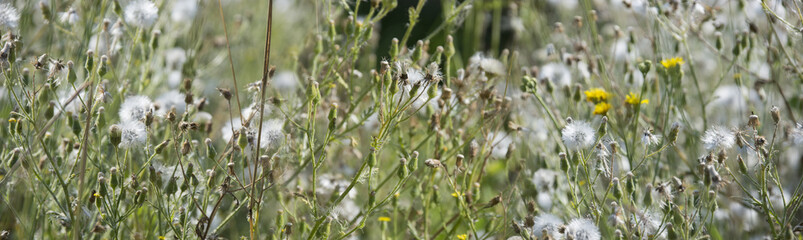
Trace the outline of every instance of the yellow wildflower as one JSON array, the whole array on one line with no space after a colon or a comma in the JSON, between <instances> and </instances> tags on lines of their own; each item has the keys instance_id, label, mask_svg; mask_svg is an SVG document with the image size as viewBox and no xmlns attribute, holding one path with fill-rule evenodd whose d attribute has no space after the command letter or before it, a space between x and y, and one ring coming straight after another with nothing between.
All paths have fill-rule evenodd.
<instances>
[{"instance_id":1,"label":"yellow wildflower","mask_svg":"<svg viewBox=\"0 0 803 240\"><path fill-rule=\"evenodd\" d=\"M102 196L98 193L94 193L94 196L97 198L102 198Z\"/></svg>"},{"instance_id":2,"label":"yellow wildflower","mask_svg":"<svg viewBox=\"0 0 803 240\"><path fill-rule=\"evenodd\" d=\"M650 100L646 99L641 99L641 96L630 92L626 97L626 98L625 102L631 105L648 104Z\"/></svg>"},{"instance_id":3,"label":"yellow wildflower","mask_svg":"<svg viewBox=\"0 0 803 240\"><path fill-rule=\"evenodd\" d=\"M383 222L390 222L391 220L391 218L390 217L386 217L382 216L384 217L378 217L378 221Z\"/></svg>"},{"instance_id":4,"label":"yellow wildflower","mask_svg":"<svg viewBox=\"0 0 803 240\"><path fill-rule=\"evenodd\" d=\"M158 239L160 240L162 240L167 239L163 236L159 236Z\"/></svg>"},{"instance_id":5,"label":"yellow wildflower","mask_svg":"<svg viewBox=\"0 0 803 240\"><path fill-rule=\"evenodd\" d=\"M467 234L462 234L455 236L458 238L456 239L464 240L468 239L468 238Z\"/></svg>"},{"instance_id":6,"label":"yellow wildflower","mask_svg":"<svg viewBox=\"0 0 803 240\"><path fill-rule=\"evenodd\" d=\"M592 88L592 89L585 91L586 99L587 101L595 103L606 102L610 94L603 89L599 88Z\"/></svg>"},{"instance_id":7,"label":"yellow wildflower","mask_svg":"<svg viewBox=\"0 0 803 240\"><path fill-rule=\"evenodd\" d=\"M458 191L454 192L451 194L451 196L456 197L460 196L458 195L463 195Z\"/></svg>"},{"instance_id":8,"label":"yellow wildflower","mask_svg":"<svg viewBox=\"0 0 803 240\"><path fill-rule=\"evenodd\" d=\"M607 112L611 107L611 105L605 102L601 102L597 104L596 104L594 109L593 114L598 115L605 115Z\"/></svg>"},{"instance_id":9,"label":"yellow wildflower","mask_svg":"<svg viewBox=\"0 0 803 240\"><path fill-rule=\"evenodd\" d=\"M668 69L671 68L681 65L682 65L685 63L682 57L675 57L673 58L665 59L661 61L661 63L664 67Z\"/></svg>"}]
</instances>

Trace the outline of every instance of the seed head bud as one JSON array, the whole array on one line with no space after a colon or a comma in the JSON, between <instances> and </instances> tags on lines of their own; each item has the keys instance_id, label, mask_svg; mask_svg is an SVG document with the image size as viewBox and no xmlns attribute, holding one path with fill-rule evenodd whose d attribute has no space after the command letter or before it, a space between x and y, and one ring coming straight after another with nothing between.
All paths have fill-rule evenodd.
<instances>
[{"instance_id":1,"label":"seed head bud","mask_svg":"<svg viewBox=\"0 0 803 240\"><path fill-rule=\"evenodd\" d=\"M675 143L678 137L680 125L678 122L674 122L671 127L668 135L667 138L668 139L670 143Z\"/></svg>"},{"instance_id":2,"label":"seed head bud","mask_svg":"<svg viewBox=\"0 0 803 240\"><path fill-rule=\"evenodd\" d=\"M189 141L187 140L185 140L182 145L181 151L182 155L186 155L190 152L191 148L191 145Z\"/></svg>"},{"instance_id":3,"label":"seed head bud","mask_svg":"<svg viewBox=\"0 0 803 240\"><path fill-rule=\"evenodd\" d=\"M441 162L439 160L435 159L429 159L424 162L426 166L430 167L431 168L439 168L441 166Z\"/></svg>"},{"instance_id":4,"label":"seed head bud","mask_svg":"<svg viewBox=\"0 0 803 240\"><path fill-rule=\"evenodd\" d=\"M49 5L48 7L45 1L42 1L38 3L42 12L43 18L49 22L50 21L52 21L52 15L50 9Z\"/></svg>"},{"instance_id":5,"label":"seed head bud","mask_svg":"<svg viewBox=\"0 0 803 240\"><path fill-rule=\"evenodd\" d=\"M724 164L724 163L727 159L727 154L725 150L723 149L721 149L718 153L717 158L717 162L720 164Z\"/></svg>"},{"instance_id":6,"label":"seed head bud","mask_svg":"<svg viewBox=\"0 0 803 240\"><path fill-rule=\"evenodd\" d=\"M516 220L512 220L511 223L511 225L513 229L514 233L519 234L521 234L521 226L519 226L519 224L514 221Z\"/></svg>"},{"instance_id":7,"label":"seed head bud","mask_svg":"<svg viewBox=\"0 0 803 240\"><path fill-rule=\"evenodd\" d=\"M531 228L535 225L534 216L532 215L528 215L525 219L525 225L527 228Z\"/></svg>"},{"instance_id":8,"label":"seed head bud","mask_svg":"<svg viewBox=\"0 0 803 240\"><path fill-rule=\"evenodd\" d=\"M116 167L112 167L109 171L111 179L110 184L113 189L116 189L121 178Z\"/></svg>"},{"instance_id":9,"label":"seed head bud","mask_svg":"<svg viewBox=\"0 0 803 240\"><path fill-rule=\"evenodd\" d=\"M737 155L737 161L739 166L739 170L742 174L746 174L748 173L748 169L746 164L741 155Z\"/></svg>"},{"instance_id":10,"label":"seed head bud","mask_svg":"<svg viewBox=\"0 0 803 240\"><path fill-rule=\"evenodd\" d=\"M99 191L99 195L102 197L107 197L108 195L108 189L106 184L106 180L102 173L100 173L99 172L97 181L98 183Z\"/></svg>"},{"instance_id":11,"label":"seed head bud","mask_svg":"<svg viewBox=\"0 0 803 240\"><path fill-rule=\"evenodd\" d=\"M150 41L150 46L153 50L154 49L158 48L159 44L159 38L161 34L161 31L157 29L156 29L152 31L152 35Z\"/></svg>"},{"instance_id":12,"label":"seed head bud","mask_svg":"<svg viewBox=\"0 0 803 240\"><path fill-rule=\"evenodd\" d=\"M451 35L447 35L446 40L446 45L445 52L444 52L448 59L449 58L450 58L456 53L455 48L453 42L453 38Z\"/></svg>"},{"instance_id":13,"label":"seed head bud","mask_svg":"<svg viewBox=\"0 0 803 240\"><path fill-rule=\"evenodd\" d=\"M645 193L643 201L643 205L644 203L648 208L652 203L652 190L653 188L651 184L647 184L646 188L644 192Z\"/></svg>"},{"instance_id":14,"label":"seed head bud","mask_svg":"<svg viewBox=\"0 0 803 240\"><path fill-rule=\"evenodd\" d=\"M110 140L113 146L117 147L120 144L122 136L122 132L119 126L115 124L116 125L113 125L109 128Z\"/></svg>"},{"instance_id":15,"label":"seed head bud","mask_svg":"<svg viewBox=\"0 0 803 240\"><path fill-rule=\"evenodd\" d=\"M169 194L173 194L177 192L178 191L177 178L178 177L171 177L164 189L165 193Z\"/></svg>"},{"instance_id":16,"label":"seed head bud","mask_svg":"<svg viewBox=\"0 0 803 240\"><path fill-rule=\"evenodd\" d=\"M567 153L561 152L558 154L560 161L560 167L563 172L567 172L569 169L569 161L566 154Z\"/></svg>"},{"instance_id":17,"label":"seed head bud","mask_svg":"<svg viewBox=\"0 0 803 240\"><path fill-rule=\"evenodd\" d=\"M245 149L248 143L248 139L246 130L245 129L241 129L238 135L238 145L240 148L241 149Z\"/></svg>"},{"instance_id":18,"label":"seed head bud","mask_svg":"<svg viewBox=\"0 0 803 240\"><path fill-rule=\"evenodd\" d=\"M748 121L748 126L749 126L755 129L759 127L760 126L760 122L758 116L753 114L754 115L750 115Z\"/></svg>"},{"instance_id":19,"label":"seed head bud","mask_svg":"<svg viewBox=\"0 0 803 240\"><path fill-rule=\"evenodd\" d=\"M515 152L516 148L514 143L513 145L512 143L508 145L508 148L505 157L506 159L510 159Z\"/></svg>"},{"instance_id":20,"label":"seed head bud","mask_svg":"<svg viewBox=\"0 0 803 240\"><path fill-rule=\"evenodd\" d=\"M108 58L106 55L102 55L100 59L100 63L97 74L102 77L107 73L108 69Z\"/></svg>"},{"instance_id":21,"label":"seed head bud","mask_svg":"<svg viewBox=\"0 0 803 240\"><path fill-rule=\"evenodd\" d=\"M420 61L423 56L424 44L425 43L421 40L419 40L416 42L416 46L413 52L412 59L413 62L416 63Z\"/></svg>"},{"instance_id":22,"label":"seed head bud","mask_svg":"<svg viewBox=\"0 0 803 240\"><path fill-rule=\"evenodd\" d=\"M620 185L620 181L618 178L614 178L611 183L612 185L612 190L613 196L617 199L621 199L622 195L623 195L622 192Z\"/></svg>"},{"instance_id":23,"label":"seed head bud","mask_svg":"<svg viewBox=\"0 0 803 240\"><path fill-rule=\"evenodd\" d=\"M771 116L775 124L778 124L780 120L780 111L778 107L777 106L773 106L770 110Z\"/></svg>"},{"instance_id":24,"label":"seed head bud","mask_svg":"<svg viewBox=\"0 0 803 240\"><path fill-rule=\"evenodd\" d=\"M217 88L217 89L224 98L228 101L230 101L232 97L232 94L230 90L226 88Z\"/></svg>"},{"instance_id":25,"label":"seed head bud","mask_svg":"<svg viewBox=\"0 0 803 240\"><path fill-rule=\"evenodd\" d=\"M602 119L602 121L597 131L599 135L600 136L604 136L607 132L607 126L608 120L607 116L603 116Z\"/></svg>"},{"instance_id":26,"label":"seed head bud","mask_svg":"<svg viewBox=\"0 0 803 240\"><path fill-rule=\"evenodd\" d=\"M372 148L370 151L368 158L368 166L372 168L377 165L378 161L376 154L376 149Z\"/></svg>"},{"instance_id":27,"label":"seed head bud","mask_svg":"<svg viewBox=\"0 0 803 240\"><path fill-rule=\"evenodd\" d=\"M337 114L338 106L340 106L336 103L332 103L328 115L328 119L331 121L335 121L333 120L337 118Z\"/></svg>"},{"instance_id":28,"label":"seed head bud","mask_svg":"<svg viewBox=\"0 0 803 240\"><path fill-rule=\"evenodd\" d=\"M403 158L401 158L400 161L400 165L397 171L397 174L400 179L404 179L409 173L409 170L407 164L407 159Z\"/></svg>"},{"instance_id":29,"label":"seed head bud","mask_svg":"<svg viewBox=\"0 0 803 240\"><path fill-rule=\"evenodd\" d=\"M455 164L457 168L461 168L463 164L464 159L464 155L460 154L457 154L456 159L456 160Z\"/></svg>"},{"instance_id":30,"label":"seed head bud","mask_svg":"<svg viewBox=\"0 0 803 240\"><path fill-rule=\"evenodd\" d=\"M652 64L653 63L649 60L645 60L647 61L643 61L638 64L638 68L642 75L646 76L649 71L650 71Z\"/></svg>"},{"instance_id":31,"label":"seed head bud","mask_svg":"<svg viewBox=\"0 0 803 240\"><path fill-rule=\"evenodd\" d=\"M391 41L390 51L389 53L390 59L395 60L399 54L399 41L397 38L393 38Z\"/></svg>"}]
</instances>

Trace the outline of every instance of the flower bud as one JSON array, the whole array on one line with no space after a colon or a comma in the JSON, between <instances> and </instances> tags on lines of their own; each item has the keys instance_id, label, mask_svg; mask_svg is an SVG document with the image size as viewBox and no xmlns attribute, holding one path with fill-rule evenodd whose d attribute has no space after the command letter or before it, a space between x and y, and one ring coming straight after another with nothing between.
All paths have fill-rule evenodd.
<instances>
[{"instance_id":1,"label":"flower bud","mask_svg":"<svg viewBox=\"0 0 803 240\"><path fill-rule=\"evenodd\" d=\"M778 124L780 120L780 111L778 107L777 106L773 106L770 110L771 116L775 124Z\"/></svg>"},{"instance_id":2,"label":"flower bud","mask_svg":"<svg viewBox=\"0 0 803 240\"><path fill-rule=\"evenodd\" d=\"M113 125L109 128L110 140L113 146L116 147L120 144L122 136L122 132L119 126L115 124L116 125Z\"/></svg>"}]
</instances>

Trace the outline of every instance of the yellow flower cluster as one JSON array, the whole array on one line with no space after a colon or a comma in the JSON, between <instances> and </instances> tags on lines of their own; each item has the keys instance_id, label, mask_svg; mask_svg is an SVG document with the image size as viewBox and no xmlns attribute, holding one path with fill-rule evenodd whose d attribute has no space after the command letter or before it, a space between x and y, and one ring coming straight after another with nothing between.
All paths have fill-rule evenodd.
<instances>
[{"instance_id":1,"label":"yellow flower cluster","mask_svg":"<svg viewBox=\"0 0 803 240\"><path fill-rule=\"evenodd\" d=\"M677 66L682 65L685 63L682 57L675 57L673 58L665 59L661 61L661 63L665 68L670 69L668 68L673 68Z\"/></svg>"},{"instance_id":2,"label":"yellow flower cluster","mask_svg":"<svg viewBox=\"0 0 803 240\"><path fill-rule=\"evenodd\" d=\"M641 99L641 96L636 94L632 92L630 92L626 97L626 98L625 102L631 105L648 104L650 100L646 99Z\"/></svg>"},{"instance_id":3,"label":"yellow flower cluster","mask_svg":"<svg viewBox=\"0 0 803 240\"><path fill-rule=\"evenodd\" d=\"M594 108L593 114L598 115L605 115L607 112L611 107L611 105L605 102L601 102L597 104L596 104Z\"/></svg>"},{"instance_id":4,"label":"yellow flower cluster","mask_svg":"<svg viewBox=\"0 0 803 240\"><path fill-rule=\"evenodd\" d=\"M594 109L593 114L598 115L605 115L612 106L607 102L609 98L610 94L603 89L599 88L593 88L584 92L586 96L586 100L595 104L595 108Z\"/></svg>"},{"instance_id":5,"label":"yellow flower cluster","mask_svg":"<svg viewBox=\"0 0 803 240\"><path fill-rule=\"evenodd\" d=\"M610 94L603 89L599 88L593 88L584 92L586 96L586 100L593 103L597 104L601 102L605 102L609 99Z\"/></svg>"},{"instance_id":6,"label":"yellow flower cluster","mask_svg":"<svg viewBox=\"0 0 803 240\"><path fill-rule=\"evenodd\" d=\"M462 234L455 236L458 237L456 238L460 240L464 240L468 239L468 238L467 234Z\"/></svg>"},{"instance_id":7,"label":"yellow flower cluster","mask_svg":"<svg viewBox=\"0 0 803 240\"><path fill-rule=\"evenodd\" d=\"M390 222L391 220L391 218L389 217L378 217L378 221L383 222Z\"/></svg>"}]
</instances>

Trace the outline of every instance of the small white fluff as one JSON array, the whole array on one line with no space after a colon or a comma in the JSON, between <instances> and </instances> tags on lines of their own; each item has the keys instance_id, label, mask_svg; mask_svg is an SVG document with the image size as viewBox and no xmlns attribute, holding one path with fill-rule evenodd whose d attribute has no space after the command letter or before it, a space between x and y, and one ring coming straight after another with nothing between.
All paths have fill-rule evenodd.
<instances>
[{"instance_id":1,"label":"small white fluff","mask_svg":"<svg viewBox=\"0 0 803 240\"><path fill-rule=\"evenodd\" d=\"M280 91L282 95L289 95L294 91L299 88L300 83L298 79L294 73L290 71L279 71L272 79L271 85L276 89Z\"/></svg>"},{"instance_id":2,"label":"small white fluff","mask_svg":"<svg viewBox=\"0 0 803 240\"><path fill-rule=\"evenodd\" d=\"M125 99L121 106L118 114L121 122L131 122L138 121L145 118L148 111L153 109L153 105L151 100L146 96L139 95L135 96L130 96Z\"/></svg>"},{"instance_id":3,"label":"small white fluff","mask_svg":"<svg viewBox=\"0 0 803 240\"><path fill-rule=\"evenodd\" d=\"M67 12L64 12L60 14L60 20L62 23L66 23L70 25L74 24L80 20L79 16L74 8L70 8Z\"/></svg>"},{"instance_id":4,"label":"small white fluff","mask_svg":"<svg viewBox=\"0 0 803 240\"><path fill-rule=\"evenodd\" d=\"M134 0L125 7L124 15L126 22L132 25L139 27L146 28L151 27L155 23L158 18L158 8L153 2L146 0Z\"/></svg>"},{"instance_id":5,"label":"small white fluff","mask_svg":"<svg viewBox=\"0 0 803 240\"><path fill-rule=\"evenodd\" d=\"M565 235L566 239L581 240L597 240L601 239L601 235L599 229L591 220L583 218L578 218L570 221L565 230Z\"/></svg>"},{"instance_id":6,"label":"small white fluff","mask_svg":"<svg viewBox=\"0 0 803 240\"><path fill-rule=\"evenodd\" d=\"M406 72L408 79L409 83L414 85L415 84L423 83L421 82L423 81L425 76L423 72L421 70L410 67L406 68Z\"/></svg>"},{"instance_id":7,"label":"small white fluff","mask_svg":"<svg viewBox=\"0 0 803 240\"><path fill-rule=\"evenodd\" d=\"M534 218L533 232L535 236L541 238L544 232L548 235L553 239L561 239L561 234L558 229L563 225L563 221L555 215L549 214L540 214Z\"/></svg>"},{"instance_id":8,"label":"small white fluff","mask_svg":"<svg viewBox=\"0 0 803 240\"><path fill-rule=\"evenodd\" d=\"M179 116L185 112L186 108L185 98L185 94L181 93L176 90L172 90L163 94L156 99L154 103L155 106L158 106L158 110L154 111L154 115L162 117L166 115L170 110L171 108L175 108L175 113Z\"/></svg>"},{"instance_id":9,"label":"small white fluff","mask_svg":"<svg viewBox=\"0 0 803 240\"><path fill-rule=\"evenodd\" d=\"M496 59L489 57L484 57L481 53L477 53L472 56L469 60L468 70L472 75L479 74L481 71L497 75L505 75L505 68L504 64L500 61Z\"/></svg>"},{"instance_id":10,"label":"small white fluff","mask_svg":"<svg viewBox=\"0 0 803 240\"><path fill-rule=\"evenodd\" d=\"M271 148L276 146L276 143L280 142L284 135L282 131L284 123L284 121L280 119L271 119L263 122L261 139L260 143L260 148ZM254 130L258 130L259 126L253 126Z\"/></svg>"},{"instance_id":11,"label":"small white fluff","mask_svg":"<svg viewBox=\"0 0 803 240\"><path fill-rule=\"evenodd\" d=\"M173 4L171 11L171 20L179 22L187 22L192 21L195 17L197 13L198 9L198 5L197 0L176 0Z\"/></svg>"},{"instance_id":12,"label":"small white fluff","mask_svg":"<svg viewBox=\"0 0 803 240\"><path fill-rule=\"evenodd\" d=\"M588 122L575 120L570 123L561 131L562 135L562 139L567 148L573 150L577 150L582 148L586 148L594 144L595 138L595 131Z\"/></svg>"},{"instance_id":13,"label":"small white fluff","mask_svg":"<svg viewBox=\"0 0 803 240\"><path fill-rule=\"evenodd\" d=\"M655 145L659 143L661 138L661 135L656 135L651 132L651 130L645 130L643 133L642 138L641 140L644 145L647 146Z\"/></svg>"},{"instance_id":14,"label":"small white fluff","mask_svg":"<svg viewBox=\"0 0 803 240\"><path fill-rule=\"evenodd\" d=\"M502 131L498 131L489 134L487 138L488 141L491 141L492 155L494 158L501 159L505 158L508 150L511 144L513 144L513 137Z\"/></svg>"},{"instance_id":15,"label":"small white fluff","mask_svg":"<svg viewBox=\"0 0 803 240\"><path fill-rule=\"evenodd\" d=\"M120 148L127 149L136 147L144 145L147 140L147 132L144 123L137 121L129 121L117 124L120 128L121 132L121 141L119 145Z\"/></svg>"},{"instance_id":16,"label":"small white fluff","mask_svg":"<svg viewBox=\"0 0 803 240\"><path fill-rule=\"evenodd\" d=\"M792 141L795 145L803 145L803 123L797 123L795 128L792 129L790 135L790 137Z\"/></svg>"},{"instance_id":17,"label":"small white fluff","mask_svg":"<svg viewBox=\"0 0 803 240\"><path fill-rule=\"evenodd\" d=\"M553 83L555 87L559 87L570 86L572 82L572 75L570 70L565 64L559 63L550 63L543 65L540 69L538 79L547 79Z\"/></svg>"},{"instance_id":18,"label":"small white fluff","mask_svg":"<svg viewBox=\"0 0 803 240\"><path fill-rule=\"evenodd\" d=\"M532 182L538 192L545 192L555 190L555 183L560 180L558 179L562 176L560 172L544 168L541 168L533 173Z\"/></svg>"},{"instance_id":19,"label":"small white fluff","mask_svg":"<svg viewBox=\"0 0 803 240\"><path fill-rule=\"evenodd\" d=\"M20 17L18 10L9 3L0 4L0 25L10 29L16 29L19 23Z\"/></svg>"},{"instance_id":20,"label":"small white fluff","mask_svg":"<svg viewBox=\"0 0 803 240\"><path fill-rule=\"evenodd\" d=\"M736 139L734 133L730 130L724 127L720 126L714 126L706 131L701 139L704 144L705 148L710 151L727 149L731 148L734 144Z\"/></svg>"}]
</instances>

